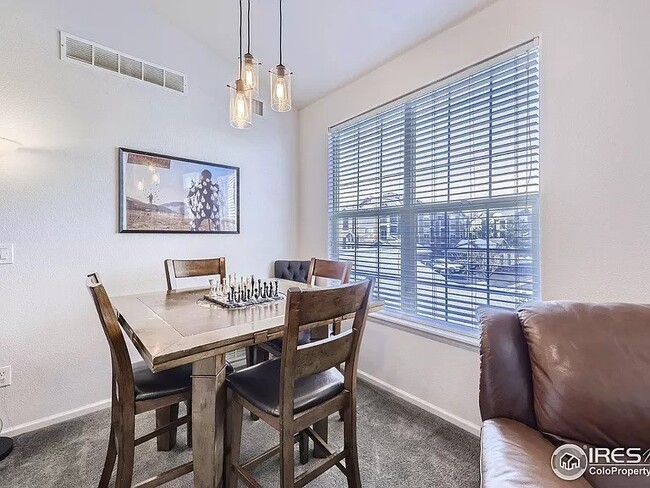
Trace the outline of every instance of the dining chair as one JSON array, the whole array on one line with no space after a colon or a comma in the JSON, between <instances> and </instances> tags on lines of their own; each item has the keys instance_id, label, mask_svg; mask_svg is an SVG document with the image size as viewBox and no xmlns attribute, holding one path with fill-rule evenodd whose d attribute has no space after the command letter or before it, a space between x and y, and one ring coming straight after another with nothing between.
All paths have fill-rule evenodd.
<instances>
[{"instance_id":1,"label":"dining chair","mask_svg":"<svg viewBox=\"0 0 650 488\"><path fill-rule=\"evenodd\" d=\"M333 280L338 280L340 285L349 283L351 266L349 262L327 260L315 258L311 258L310 264L307 274L306 283L314 286L317 278ZM256 345L259 348L276 357L280 357L282 350L283 342L281 338ZM300 345L309 343L311 339L309 330L300 331L298 340ZM337 334L341 332L341 320L334 320L334 333ZM255 363L262 361L255 361Z\"/></svg>"},{"instance_id":2,"label":"dining chair","mask_svg":"<svg viewBox=\"0 0 650 488\"><path fill-rule=\"evenodd\" d=\"M303 282L314 285L317 278L337 280L342 284L348 284L350 276L350 264L346 262L320 259L312 257L310 261L276 261L274 268L276 277L282 277L288 274L295 277L295 281ZM281 355L283 339L279 338L247 348L246 365L250 366L268 360L270 355L277 357ZM312 335L308 329L300 332L298 339L298 345L309 344ZM341 321L336 319L333 323L333 334L341 333ZM251 419L257 420L255 414L251 412ZM307 271L305 279L301 279L304 274L305 267Z\"/></svg>"},{"instance_id":3,"label":"dining chair","mask_svg":"<svg viewBox=\"0 0 650 488\"><path fill-rule=\"evenodd\" d=\"M164 264L168 291L170 291L178 289L178 280L180 279L219 275L222 281L226 276L226 260L224 256L217 258L189 259L165 259ZM187 445L192 448L192 428L190 422L187 429ZM188 412L191 412L192 408L191 398L186 403Z\"/></svg>"},{"instance_id":4,"label":"dining chair","mask_svg":"<svg viewBox=\"0 0 650 488\"><path fill-rule=\"evenodd\" d=\"M157 438L158 450L172 450L176 440L176 431L179 426L190 422L191 418L190 413L178 419L178 407L180 402L189 401L191 397L191 365L180 367L153 374L144 363L131 363L128 351L115 310L97 274L90 274L87 278L87 287L93 299L110 350L112 366L112 389L111 426L107 453L99 484L100 488L108 487L117 457L116 488L127 488L132 486L135 447L147 441ZM155 487L191 472L193 468L193 462L188 462L135 485L135 487ZM135 418L138 414L156 410L156 429L150 433L135 439Z\"/></svg>"},{"instance_id":5,"label":"dining chair","mask_svg":"<svg viewBox=\"0 0 650 488\"><path fill-rule=\"evenodd\" d=\"M230 375L227 379L229 394L225 472L227 488L237 488L239 479L250 488L261 488L249 470L276 455L280 455L280 488L295 488L302 487L335 465L346 475L348 488L361 488L357 447L356 403L357 399L357 369L360 346L366 322L373 281L368 280L332 288L309 290L291 289L287 292L284 338L281 357L246 368ZM280 444L242 464L240 460L243 408L254 413L279 432ZM304 431L328 454L318 465L294 478L294 445ZM354 314L352 329L310 344L298 345L299 332L309 325L331 323L334 319ZM344 411L344 449L335 450L310 426L340 410ZM337 366L345 362L344 374L340 372Z\"/></svg>"},{"instance_id":6,"label":"dining chair","mask_svg":"<svg viewBox=\"0 0 650 488\"><path fill-rule=\"evenodd\" d=\"M168 290L172 290L177 289L177 279L217 275L220 275L222 281L226 276L226 261L224 256L219 258L197 259L178 260L170 259L165 260L164 263Z\"/></svg>"}]
</instances>

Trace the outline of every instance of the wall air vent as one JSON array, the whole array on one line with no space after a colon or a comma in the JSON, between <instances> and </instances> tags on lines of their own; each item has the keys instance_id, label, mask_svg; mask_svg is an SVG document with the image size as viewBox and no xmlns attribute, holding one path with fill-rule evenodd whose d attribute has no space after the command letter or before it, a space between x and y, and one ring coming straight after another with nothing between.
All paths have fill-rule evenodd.
<instances>
[{"instance_id":1,"label":"wall air vent","mask_svg":"<svg viewBox=\"0 0 650 488\"><path fill-rule=\"evenodd\" d=\"M103 69L114 73L181 93L186 93L187 87L187 77L183 74L120 52L115 50L61 31L60 45L61 49L61 59L81 63Z\"/></svg>"},{"instance_id":2,"label":"wall air vent","mask_svg":"<svg viewBox=\"0 0 650 488\"><path fill-rule=\"evenodd\" d=\"M257 99L253 99L252 102L252 108L253 114L260 116L263 116L263 103L262 101Z\"/></svg>"}]
</instances>

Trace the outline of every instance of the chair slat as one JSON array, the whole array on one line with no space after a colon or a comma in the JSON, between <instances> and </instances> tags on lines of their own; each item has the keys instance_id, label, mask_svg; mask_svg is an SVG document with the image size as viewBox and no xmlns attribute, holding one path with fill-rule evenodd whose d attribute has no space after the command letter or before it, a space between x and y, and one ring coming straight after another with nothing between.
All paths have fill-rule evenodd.
<instances>
[{"instance_id":1,"label":"chair slat","mask_svg":"<svg viewBox=\"0 0 650 488\"><path fill-rule=\"evenodd\" d=\"M359 286L358 282L328 289L310 290L303 290L301 296L301 303L299 319L300 325L329 321L356 312L360 309L363 302L366 290L366 286Z\"/></svg>"},{"instance_id":2,"label":"chair slat","mask_svg":"<svg viewBox=\"0 0 650 488\"><path fill-rule=\"evenodd\" d=\"M168 288L169 290L176 289L176 279L181 278L188 278L205 276L220 275L222 279L226 276L226 266L225 257L201 259L177 260L167 259L164 263Z\"/></svg>"},{"instance_id":3,"label":"chair slat","mask_svg":"<svg viewBox=\"0 0 650 488\"><path fill-rule=\"evenodd\" d=\"M339 280L341 284L347 284L349 281L351 270L351 266L349 262L320 259L318 258L312 258L309 269L307 280L307 283L314 284L315 278L321 278Z\"/></svg>"},{"instance_id":4,"label":"chair slat","mask_svg":"<svg viewBox=\"0 0 650 488\"><path fill-rule=\"evenodd\" d=\"M297 350L295 362L295 372L294 374L296 379L309 376L329 369L347 361L352 353L352 348L354 344L354 337L352 329L348 331L321 341L301 346Z\"/></svg>"}]
</instances>

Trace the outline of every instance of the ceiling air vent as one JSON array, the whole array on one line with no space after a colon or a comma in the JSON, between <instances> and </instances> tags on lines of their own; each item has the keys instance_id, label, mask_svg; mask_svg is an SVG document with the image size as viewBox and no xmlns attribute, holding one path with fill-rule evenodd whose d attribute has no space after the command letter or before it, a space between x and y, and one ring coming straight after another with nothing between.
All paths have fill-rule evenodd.
<instances>
[{"instance_id":1,"label":"ceiling air vent","mask_svg":"<svg viewBox=\"0 0 650 488\"><path fill-rule=\"evenodd\" d=\"M183 74L134 57L115 50L61 31L61 59L77 62L93 66L148 83L181 93L186 93L187 85L187 77Z\"/></svg>"}]
</instances>

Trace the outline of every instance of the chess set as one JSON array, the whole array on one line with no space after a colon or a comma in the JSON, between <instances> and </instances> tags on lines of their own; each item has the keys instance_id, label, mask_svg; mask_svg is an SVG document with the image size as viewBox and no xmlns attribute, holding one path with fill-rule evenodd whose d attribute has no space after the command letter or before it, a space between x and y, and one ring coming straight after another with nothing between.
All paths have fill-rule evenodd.
<instances>
[{"instance_id":1,"label":"chess set","mask_svg":"<svg viewBox=\"0 0 650 488\"><path fill-rule=\"evenodd\" d=\"M258 304L282 300L286 297L278 291L278 280L256 280L254 276L237 278L236 274L230 275L222 280L210 279L210 290L209 294L204 296L205 300L219 305L225 308L241 308Z\"/></svg>"}]
</instances>

